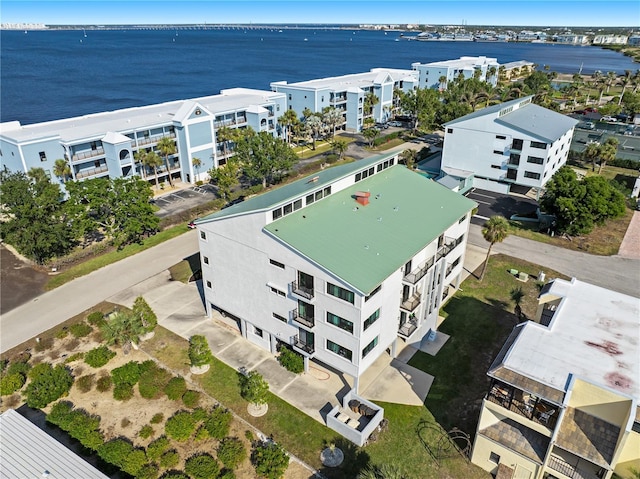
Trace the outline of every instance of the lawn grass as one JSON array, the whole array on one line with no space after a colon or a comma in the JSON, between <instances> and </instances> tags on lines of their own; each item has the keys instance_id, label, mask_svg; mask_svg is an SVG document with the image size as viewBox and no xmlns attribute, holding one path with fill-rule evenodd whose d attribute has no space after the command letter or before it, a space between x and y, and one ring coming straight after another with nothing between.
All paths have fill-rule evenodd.
<instances>
[{"instance_id":1,"label":"lawn grass","mask_svg":"<svg viewBox=\"0 0 640 479\"><path fill-rule=\"evenodd\" d=\"M406 142L406 139L396 138L391 140L390 140L379 145L373 148L367 148L371 151L384 151L398 146Z\"/></svg>"},{"instance_id":2,"label":"lawn grass","mask_svg":"<svg viewBox=\"0 0 640 479\"><path fill-rule=\"evenodd\" d=\"M197 253L190 256L186 259L176 264L169 268L170 275L172 280L181 282L187 284L191 278L195 275L201 276L200 254Z\"/></svg>"},{"instance_id":3,"label":"lawn grass","mask_svg":"<svg viewBox=\"0 0 640 479\"><path fill-rule=\"evenodd\" d=\"M189 231L184 225L181 224L162 231L145 239L140 243L130 244L119 250L114 250L100 255L82 262L58 274L50 279L45 286L45 290L52 290L70 281L88 274L103 267L133 255L176 237Z\"/></svg>"}]
</instances>

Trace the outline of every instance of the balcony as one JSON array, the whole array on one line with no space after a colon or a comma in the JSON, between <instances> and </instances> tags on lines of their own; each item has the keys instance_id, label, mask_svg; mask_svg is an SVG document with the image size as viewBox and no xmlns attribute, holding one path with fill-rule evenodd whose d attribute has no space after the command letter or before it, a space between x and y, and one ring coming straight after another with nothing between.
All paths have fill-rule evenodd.
<instances>
[{"instance_id":1,"label":"balcony","mask_svg":"<svg viewBox=\"0 0 640 479\"><path fill-rule=\"evenodd\" d=\"M560 473L565 476L571 479L599 479L599 477L595 471L592 471L579 467L581 462L586 464L587 462L576 457L577 461L575 465L568 462L558 456L551 454L548 461L547 466L548 468Z\"/></svg>"},{"instance_id":2,"label":"balcony","mask_svg":"<svg viewBox=\"0 0 640 479\"><path fill-rule=\"evenodd\" d=\"M305 286L300 285L297 281L293 281L295 282L290 283L292 292L299 296L304 298L310 300L314 298L314 292L313 288L309 288Z\"/></svg>"},{"instance_id":3,"label":"balcony","mask_svg":"<svg viewBox=\"0 0 640 479\"><path fill-rule=\"evenodd\" d=\"M309 343L300 339L301 338L297 335L296 335L293 342L293 346L297 349L308 355L313 355L315 351L315 348L313 343Z\"/></svg>"},{"instance_id":4,"label":"balcony","mask_svg":"<svg viewBox=\"0 0 640 479\"><path fill-rule=\"evenodd\" d=\"M412 271L404 276L403 280L412 284L416 284L419 280L423 278L431 267L435 264L435 260L432 256L425 264L418 268Z\"/></svg>"},{"instance_id":5,"label":"balcony","mask_svg":"<svg viewBox=\"0 0 640 479\"><path fill-rule=\"evenodd\" d=\"M486 397L487 400L528 419L538 424L543 425L552 430L555 428L559 414L558 407L543 400L527 394L522 391L506 385L496 383L492 387Z\"/></svg>"},{"instance_id":6,"label":"balcony","mask_svg":"<svg viewBox=\"0 0 640 479\"><path fill-rule=\"evenodd\" d=\"M80 179L89 177L101 174L102 173L108 172L108 167L105 165L101 166L88 169L84 169L80 171L76 172L75 177L76 179Z\"/></svg>"},{"instance_id":7,"label":"balcony","mask_svg":"<svg viewBox=\"0 0 640 479\"><path fill-rule=\"evenodd\" d=\"M405 310L411 312L412 312L417 308L421 301L421 294L417 292L410 297L402 302L400 307Z\"/></svg>"},{"instance_id":8,"label":"balcony","mask_svg":"<svg viewBox=\"0 0 640 479\"><path fill-rule=\"evenodd\" d=\"M523 147L523 140L519 139L514 139L510 148L512 150L521 151Z\"/></svg>"},{"instance_id":9,"label":"balcony","mask_svg":"<svg viewBox=\"0 0 640 479\"><path fill-rule=\"evenodd\" d=\"M436 254L435 261L439 261L441 258L445 257L463 241L463 235L457 239L445 238L445 244L439 248Z\"/></svg>"},{"instance_id":10,"label":"balcony","mask_svg":"<svg viewBox=\"0 0 640 479\"><path fill-rule=\"evenodd\" d=\"M315 321L314 317L310 317L300 314L298 310L294 308L291 312L292 317L293 321L295 321L304 326L309 328L313 328L315 325Z\"/></svg>"},{"instance_id":11,"label":"balcony","mask_svg":"<svg viewBox=\"0 0 640 479\"><path fill-rule=\"evenodd\" d=\"M408 320L398 328L398 335L403 337L408 338L417 330L418 326L416 318L412 318Z\"/></svg>"},{"instance_id":12,"label":"balcony","mask_svg":"<svg viewBox=\"0 0 640 479\"><path fill-rule=\"evenodd\" d=\"M71 159L72 163L74 161L83 160L88 158L92 158L97 156L104 155L104 148L100 147L99 148L93 149L89 151L85 151L73 154Z\"/></svg>"},{"instance_id":13,"label":"balcony","mask_svg":"<svg viewBox=\"0 0 640 479\"><path fill-rule=\"evenodd\" d=\"M173 133L170 133L166 134L149 136L145 136L137 139L137 142L138 146L148 145L151 144L159 142L162 138L175 138L177 134Z\"/></svg>"}]
</instances>

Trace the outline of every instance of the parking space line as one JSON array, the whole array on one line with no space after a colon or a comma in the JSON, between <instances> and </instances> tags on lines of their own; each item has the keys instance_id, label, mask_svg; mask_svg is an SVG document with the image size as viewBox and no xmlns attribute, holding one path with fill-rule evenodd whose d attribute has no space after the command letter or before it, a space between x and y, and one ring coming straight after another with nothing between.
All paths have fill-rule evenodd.
<instances>
[{"instance_id":1,"label":"parking space line","mask_svg":"<svg viewBox=\"0 0 640 479\"><path fill-rule=\"evenodd\" d=\"M489 218L484 216L478 215L473 215L473 218L476 218L481 219L486 221L490 219Z\"/></svg>"},{"instance_id":2,"label":"parking space line","mask_svg":"<svg viewBox=\"0 0 640 479\"><path fill-rule=\"evenodd\" d=\"M486 195L479 193L474 192L473 194L476 195L492 199L496 199L498 197L487 195Z\"/></svg>"},{"instance_id":3,"label":"parking space line","mask_svg":"<svg viewBox=\"0 0 640 479\"><path fill-rule=\"evenodd\" d=\"M491 205L491 203L489 202L482 201L474 198L470 198L474 201L478 203L487 205Z\"/></svg>"}]
</instances>

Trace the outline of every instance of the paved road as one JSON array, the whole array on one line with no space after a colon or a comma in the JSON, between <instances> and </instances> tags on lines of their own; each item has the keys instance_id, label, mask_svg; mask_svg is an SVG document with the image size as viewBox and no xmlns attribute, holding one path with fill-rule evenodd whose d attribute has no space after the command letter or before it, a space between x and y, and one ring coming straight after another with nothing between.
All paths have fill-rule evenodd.
<instances>
[{"instance_id":1,"label":"paved road","mask_svg":"<svg viewBox=\"0 0 640 479\"><path fill-rule=\"evenodd\" d=\"M131 287L150 277L154 276L198 250L197 232L194 230L136 255L103 268L46 293L2 315L0 319L0 352L3 352L45 331L123 290Z\"/></svg>"},{"instance_id":2,"label":"paved road","mask_svg":"<svg viewBox=\"0 0 640 479\"><path fill-rule=\"evenodd\" d=\"M618 256L597 256L558 247L522 238L513 235L506 238L504 242L495 244L492 249L492 253L502 253L528 261L557 271L589 283L637 297L640 297L640 260L623 258ZM468 242L486 249L488 244L482 235L480 226L471 224Z\"/></svg>"}]
</instances>

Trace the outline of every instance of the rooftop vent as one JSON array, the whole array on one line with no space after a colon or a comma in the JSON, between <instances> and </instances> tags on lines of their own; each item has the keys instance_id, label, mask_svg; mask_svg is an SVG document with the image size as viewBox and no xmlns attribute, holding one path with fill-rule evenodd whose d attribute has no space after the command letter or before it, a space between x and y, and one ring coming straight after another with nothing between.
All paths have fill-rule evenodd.
<instances>
[{"instance_id":1,"label":"rooftop vent","mask_svg":"<svg viewBox=\"0 0 640 479\"><path fill-rule=\"evenodd\" d=\"M316 176L312 178L307 182L309 183L313 182L317 182L319 180L319 176Z\"/></svg>"},{"instance_id":2,"label":"rooftop vent","mask_svg":"<svg viewBox=\"0 0 640 479\"><path fill-rule=\"evenodd\" d=\"M367 192L359 191L355 193L355 198L358 203L364 206L368 205L369 204L370 192Z\"/></svg>"}]
</instances>

